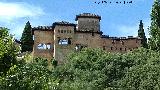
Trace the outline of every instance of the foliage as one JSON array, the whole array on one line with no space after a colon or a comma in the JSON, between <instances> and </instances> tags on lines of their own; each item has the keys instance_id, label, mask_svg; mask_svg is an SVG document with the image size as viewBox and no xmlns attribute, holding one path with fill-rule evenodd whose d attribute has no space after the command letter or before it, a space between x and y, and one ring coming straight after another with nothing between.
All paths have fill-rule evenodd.
<instances>
[{"instance_id":1,"label":"foliage","mask_svg":"<svg viewBox=\"0 0 160 90\"><path fill-rule=\"evenodd\" d=\"M53 66L54 67L56 67L58 65L58 61L54 59L53 60L52 58L51 63Z\"/></svg>"},{"instance_id":2,"label":"foliage","mask_svg":"<svg viewBox=\"0 0 160 90\"><path fill-rule=\"evenodd\" d=\"M160 1L159 0L155 0L153 6L152 5L151 19L150 34L150 36L149 45L152 50L156 50L160 51Z\"/></svg>"},{"instance_id":3,"label":"foliage","mask_svg":"<svg viewBox=\"0 0 160 90\"><path fill-rule=\"evenodd\" d=\"M22 60L23 61L27 63L31 63L33 60L33 56L31 52L23 52L24 54L24 56Z\"/></svg>"},{"instance_id":4,"label":"foliage","mask_svg":"<svg viewBox=\"0 0 160 90\"><path fill-rule=\"evenodd\" d=\"M64 90L104 90L102 89L110 90L119 89L126 90L134 89L151 90L158 89L160 84L159 83L159 76L160 68L158 68L160 64L160 53L148 49L140 48L138 49L133 51L125 54L119 54L107 53L101 50L97 49L83 49L82 51L74 53L68 56L68 60L64 65L58 66L57 67L53 72L53 74L55 77L60 79L60 84L57 89Z\"/></svg>"},{"instance_id":5,"label":"foliage","mask_svg":"<svg viewBox=\"0 0 160 90\"><path fill-rule=\"evenodd\" d=\"M1 82L0 83L1 86L0 87L1 90L52 90L56 89L56 88L58 84L58 79L54 78L55 77L51 75L53 74L48 70L47 65L48 65L46 60L40 58L36 58L32 63L26 63L15 66L17 65L15 65L11 68L5 77L1 78L0 79Z\"/></svg>"},{"instance_id":6,"label":"foliage","mask_svg":"<svg viewBox=\"0 0 160 90\"><path fill-rule=\"evenodd\" d=\"M119 87L125 90L131 89L136 90L134 89L143 90L159 90L160 88L160 82L159 84L160 78L160 53L145 49L140 49L138 50L137 50L129 54L130 58L129 56L128 60L132 60L133 58L134 62L133 61L134 65L128 69L125 75L121 80L117 81L119 86L121 86Z\"/></svg>"},{"instance_id":7,"label":"foliage","mask_svg":"<svg viewBox=\"0 0 160 90\"><path fill-rule=\"evenodd\" d=\"M13 39L10 35L9 37L8 29L6 28L0 28L0 75L2 75L2 73L6 73L12 65L16 64L16 57L18 50L18 49L14 44Z\"/></svg>"},{"instance_id":8,"label":"foliage","mask_svg":"<svg viewBox=\"0 0 160 90\"><path fill-rule=\"evenodd\" d=\"M83 49L82 51L75 53L74 53L69 56L68 57L68 61L62 66L57 67L55 71L54 76L56 76L61 79L60 88L63 90L63 89L72 90L94 90L101 90L105 88L106 87L113 87L114 85L114 81L115 81L122 78L124 74L125 68L127 66L128 66L127 63L122 61L122 56L121 54L117 54L107 53L102 50L98 49ZM126 66L124 66L125 64Z\"/></svg>"},{"instance_id":9,"label":"foliage","mask_svg":"<svg viewBox=\"0 0 160 90\"><path fill-rule=\"evenodd\" d=\"M6 76L0 77L0 89L3 90L59 90L113 90L118 90L116 89L125 90L134 90L138 89L143 90L159 90L160 88L160 52L153 51L149 49L141 48L134 50L134 51L123 54L106 52L100 49L95 49L85 48L78 52L71 53L67 58L67 62L62 65L55 66L57 65L57 61L53 59L51 63L55 65L52 71L51 71L47 68L48 63L46 59L38 58L32 59L34 60L28 60L32 62L29 62L25 63L25 62L12 66L8 72L7 72ZM27 58L30 59L32 58Z\"/></svg>"},{"instance_id":10,"label":"foliage","mask_svg":"<svg viewBox=\"0 0 160 90\"><path fill-rule=\"evenodd\" d=\"M144 48L147 48L147 39L145 35L145 32L144 32L142 20L140 20L139 28L138 33L138 37L142 38L141 43Z\"/></svg>"},{"instance_id":11,"label":"foliage","mask_svg":"<svg viewBox=\"0 0 160 90\"><path fill-rule=\"evenodd\" d=\"M22 34L21 41L22 45L21 43L22 52L31 51L33 50L33 35L32 34L30 22L28 21L25 26L24 30Z\"/></svg>"}]
</instances>

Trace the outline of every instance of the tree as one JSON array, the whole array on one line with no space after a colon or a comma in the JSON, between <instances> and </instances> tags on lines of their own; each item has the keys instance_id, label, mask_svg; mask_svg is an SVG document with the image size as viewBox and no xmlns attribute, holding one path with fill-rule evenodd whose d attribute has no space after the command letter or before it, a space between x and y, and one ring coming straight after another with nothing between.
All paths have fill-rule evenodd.
<instances>
[{"instance_id":1,"label":"tree","mask_svg":"<svg viewBox=\"0 0 160 90\"><path fill-rule=\"evenodd\" d=\"M30 22L28 21L25 26L24 30L22 34L21 41L22 45L21 43L22 52L31 51L33 50L33 35L32 34Z\"/></svg>"},{"instance_id":2,"label":"tree","mask_svg":"<svg viewBox=\"0 0 160 90\"><path fill-rule=\"evenodd\" d=\"M47 65L47 60L41 58L37 58L31 61L34 61L30 63L23 63L16 65L15 65L12 67L10 69L7 73L6 76L0 78L0 90L57 90L57 87L59 80L53 77L52 73L47 67L48 63Z\"/></svg>"},{"instance_id":3,"label":"tree","mask_svg":"<svg viewBox=\"0 0 160 90\"><path fill-rule=\"evenodd\" d=\"M118 85L117 86L122 89L119 90L160 90L160 52L158 52L151 50L142 48L140 49L134 51L134 52L126 54L124 60L130 60L134 61L131 63L134 64L130 67L128 69L125 73L124 77L120 80L117 81Z\"/></svg>"},{"instance_id":4,"label":"tree","mask_svg":"<svg viewBox=\"0 0 160 90\"><path fill-rule=\"evenodd\" d=\"M149 47L153 50L160 50L160 1L159 0L155 0L153 6L152 5L151 17L151 21L150 32L149 30L150 34Z\"/></svg>"},{"instance_id":5,"label":"tree","mask_svg":"<svg viewBox=\"0 0 160 90\"><path fill-rule=\"evenodd\" d=\"M15 46L13 40L13 39L10 35L9 37L8 29L6 28L0 28L0 69L1 67L0 71L0 75L2 75L2 73L6 73L9 69L9 68L15 64L16 64L17 60L16 61L16 56L18 51L18 47Z\"/></svg>"},{"instance_id":6,"label":"tree","mask_svg":"<svg viewBox=\"0 0 160 90\"><path fill-rule=\"evenodd\" d=\"M147 48L147 39L145 35L145 32L144 32L142 20L140 20L139 28L138 33L138 37L142 38L141 42L142 46L142 47Z\"/></svg>"},{"instance_id":7,"label":"tree","mask_svg":"<svg viewBox=\"0 0 160 90\"><path fill-rule=\"evenodd\" d=\"M57 76L57 78L59 78L61 82L60 85L60 90L104 90L105 88L114 87L115 83L114 83L115 81L120 79L124 76L125 68L131 66L131 65L126 64L128 63L130 64L128 60L128 62L124 62L126 61L121 59L123 58L122 54L107 53L102 50L98 49L89 49L85 48L87 49L83 49L80 51L69 55L65 64L64 65L58 66L55 68L53 69L56 69L53 76Z\"/></svg>"}]
</instances>

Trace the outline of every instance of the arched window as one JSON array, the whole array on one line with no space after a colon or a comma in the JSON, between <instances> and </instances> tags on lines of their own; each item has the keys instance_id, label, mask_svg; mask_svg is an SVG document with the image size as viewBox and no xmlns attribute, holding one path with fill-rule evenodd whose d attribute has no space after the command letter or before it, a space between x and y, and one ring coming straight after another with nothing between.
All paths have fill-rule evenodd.
<instances>
[{"instance_id":1,"label":"arched window","mask_svg":"<svg viewBox=\"0 0 160 90\"><path fill-rule=\"evenodd\" d=\"M58 45L67 45L68 44L68 40L66 39L59 39L58 43L60 44Z\"/></svg>"},{"instance_id":2,"label":"arched window","mask_svg":"<svg viewBox=\"0 0 160 90\"><path fill-rule=\"evenodd\" d=\"M40 43L40 45L39 43L37 48L40 49L46 49L46 45L44 43Z\"/></svg>"},{"instance_id":3,"label":"arched window","mask_svg":"<svg viewBox=\"0 0 160 90\"><path fill-rule=\"evenodd\" d=\"M59 39L58 42L59 45L66 45L71 44L71 38L67 38L69 39Z\"/></svg>"},{"instance_id":4,"label":"arched window","mask_svg":"<svg viewBox=\"0 0 160 90\"><path fill-rule=\"evenodd\" d=\"M113 50L113 47L111 47L111 50Z\"/></svg>"},{"instance_id":5,"label":"arched window","mask_svg":"<svg viewBox=\"0 0 160 90\"><path fill-rule=\"evenodd\" d=\"M51 43L43 44L45 43L40 43L39 45L38 43L37 49L51 49Z\"/></svg>"}]
</instances>

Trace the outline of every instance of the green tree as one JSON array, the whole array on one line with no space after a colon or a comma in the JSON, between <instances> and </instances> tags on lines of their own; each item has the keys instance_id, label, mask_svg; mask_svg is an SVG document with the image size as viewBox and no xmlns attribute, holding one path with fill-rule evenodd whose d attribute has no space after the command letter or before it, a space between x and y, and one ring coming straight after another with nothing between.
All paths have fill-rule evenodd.
<instances>
[{"instance_id":1,"label":"green tree","mask_svg":"<svg viewBox=\"0 0 160 90\"><path fill-rule=\"evenodd\" d=\"M140 48L142 49L135 50L135 51L131 53L125 54L125 56L124 60L130 60L134 61L131 63L134 64L130 67L128 69L125 73L124 77L120 80L117 81L118 85L117 86L123 90L160 90L160 52L156 52L148 49Z\"/></svg>"},{"instance_id":2,"label":"green tree","mask_svg":"<svg viewBox=\"0 0 160 90\"><path fill-rule=\"evenodd\" d=\"M153 6L152 5L151 19L150 34L149 47L153 50L160 50L160 1L159 0L155 0Z\"/></svg>"},{"instance_id":3,"label":"green tree","mask_svg":"<svg viewBox=\"0 0 160 90\"><path fill-rule=\"evenodd\" d=\"M142 38L142 42L141 40L142 47L147 48L147 39L145 35L145 32L144 32L142 20L140 20L139 28L138 33L138 37Z\"/></svg>"},{"instance_id":4,"label":"green tree","mask_svg":"<svg viewBox=\"0 0 160 90\"><path fill-rule=\"evenodd\" d=\"M15 65L12 67L10 69L7 73L8 74L4 77L1 77L0 80L0 90L57 90L57 86L59 85L59 80L53 77L52 73L47 67L48 63L47 65L47 60L41 58L37 58L32 61L34 62L28 63L20 63L22 64Z\"/></svg>"},{"instance_id":5,"label":"green tree","mask_svg":"<svg viewBox=\"0 0 160 90\"><path fill-rule=\"evenodd\" d=\"M21 41L22 45L21 43L22 52L31 51L33 50L33 37L31 29L32 29L29 21L28 21L25 26L24 30L22 34Z\"/></svg>"},{"instance_id":6,"label":"green tree","mask_svg":"<svg viewBox=\"0 0 160 90\"><path fill-rule=\"evenodd\" d=\"M6 73L12 65L16 64L17 60L16 61L16 57L18 50L18 49L14 44L13 39L10 35L9 37L8 29L6 28L0 28L0 69L1 67L0 72L2 76L2 73Z\"/></svg>"},{"instance_id":7,"label":"green tree","mask_svg":"<svg viewBox=\"0 0 160 90\"><path fill-rule=\"evenodd\" d=\"M130 64L128 60L128 62L123 61L122 58L123 58L122 54L117 54L107 53L102 50L98 49L82 49L81 51L71 54L68 56L67 61L64 65L58 66L54 69L58 69L54 71L54 76L55 76L60 79L61 82L60 85L59 89L62 90L102 90L106 88L113 87L115 87L115 81L120 79L124 76L125 68L129 66L128 64Z\"/></svg>"}]
</instances>

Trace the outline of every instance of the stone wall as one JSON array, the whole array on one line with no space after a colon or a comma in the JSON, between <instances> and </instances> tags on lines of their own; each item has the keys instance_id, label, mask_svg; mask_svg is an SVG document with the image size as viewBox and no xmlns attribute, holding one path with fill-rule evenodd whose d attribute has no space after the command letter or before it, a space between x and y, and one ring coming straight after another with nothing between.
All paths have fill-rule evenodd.
<instances>
[{"instance_id":1,"label":"stone wall","mask_svg":"<svg viewBox=\"0 0 160 90\"><path fill-rule=\"evenodd\" d=\"M99 19L93 18L78 18L78 31L91 31L95 32L100 31L100 26Z\"/></svg>"},{"instance_id":2,"label":"stone wall","mask_svg":"<svg viewBox=\"0 0 160 90\"><path fill-rule=\"evenodd\" d=\"M44 57L48 59L52 59L53 58L54 48L54 36L53 38L54 33L52 29L52 31L35 30L34 33L34 44L33 48L34 56L39 57ZM46 47L48 44L48 48ZM43 45L43 47L39 47L42 46ZM50 44L50 49L49 47Z\"/></svg>"},{"instance_id":3,"label":"stone wall","mask_svg":"<svg viewBox=\"0 0 160 90\"><path fill-rule=\"evenodd\" d=\"M74 43L75 45L79 44L83 46L85 46L91 48L101 48L101 47L100 44L101 46L101 41L100 34L95 33L91 33L87 32L89 33L83 33L85 32L81 33L83 32L76 32L75 35L75 41Z\"/></svg>"},{"instance_id":4,"label":"stone wall","mask_svg":"<svg viewBox=\"0 0 160 90\"><path fill-rule=\"evenodd\" d=\"M74 31L75 27L74 26L70 26L56 25L54 29L54 34L55 32L54 37L54 42L55 40L54 47L54 56L57 61L58 59L58 63L60 63L64 62L65 55L66 56L68 56L66 55L74 50L74 43L73 45L74 41ZM64 42L60 41L62 40L66 41ZM68 44L69 39L70 41Z\"/></svg>"},{"instance_id":5,"label":"stone wall","mask_svg":"<svg viewBox=\"0 0 160 90\"><path fill-rule=\"evenodd\" d=\"M123 53L128 51L132 51L132 50L137 48L141 46L141 39L137 38L133 38L121 39L114 39L106 38L102 38L102 49L110 52L118 52Z\"/></svg>"}]
</instances>

